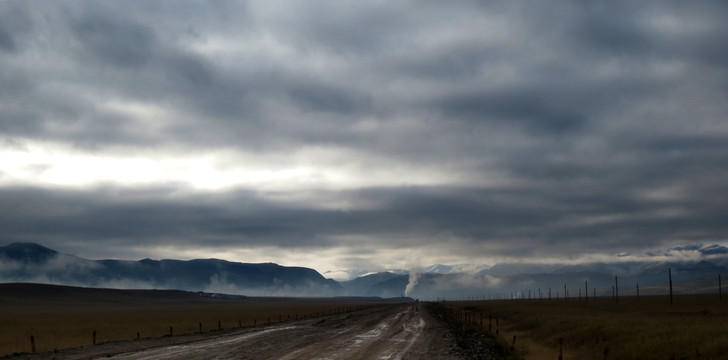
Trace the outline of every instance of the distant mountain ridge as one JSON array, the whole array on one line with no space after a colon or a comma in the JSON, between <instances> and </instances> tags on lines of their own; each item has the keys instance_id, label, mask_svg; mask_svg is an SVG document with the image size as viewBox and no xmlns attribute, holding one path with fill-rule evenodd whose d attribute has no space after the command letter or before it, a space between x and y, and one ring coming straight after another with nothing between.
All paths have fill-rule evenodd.
<instances>
[{"instance_id":1,"label":"distant mountain ridge","mask_svg":"<svg viewBox=\"0 0 728 360\"><path fill-rule=\"evenodd\" d=\"M114 260L89 260L66 254L32 243L14 243L0 248L0 282L31 282L94 287L168 289L244 294L267 296L318 295L335 295L341 292L341 287L336 281L325 278L315 270L301 267L286 267L271 263L252 264L232 262L215 259L198 259L186 261L176 260L157 260L145 259L138 261Z\"/></svg>"},{"instance_id":2,"label":"distant mountain ridge","mask_svg":"<svg viewBox=\"0 0 728 360\"><path fill-rule=\"evenodd\" d=\"M387 298L403 296L409 282L416 281L409 296L422 299L442 299L534 296L551 292L552 296L563 296L565 286L574 297L588 285L589 295L609 296L615 283L615 275L619 277L620 293L626 295L635 293L638 284L642 294L660 294L666 292L669 268L672 274L676 292L691 293L717 292L717 274L728 276L728 248L718 245L677 247L658 254L650 255L643 261L625 261L610 263L588 263L575 265L508 263L497 264L491 267L470 265L433 265L411 275L401 270L369 274L341 282L326 278L313 269L301 267L285 267L273 263L251 264L214 259L176 260L157 260L145 259L138 261L112 260L89 260L66 254L32 243L14 243L0 248L0 282L29 282L64 285L129 289L172 289L222 294L254 296L373 296ZM672 256L675 252L687 252L700 255L687 260L682 255ZM650 257L669 261L652 261Z\"/></svg>"}]
</instances>

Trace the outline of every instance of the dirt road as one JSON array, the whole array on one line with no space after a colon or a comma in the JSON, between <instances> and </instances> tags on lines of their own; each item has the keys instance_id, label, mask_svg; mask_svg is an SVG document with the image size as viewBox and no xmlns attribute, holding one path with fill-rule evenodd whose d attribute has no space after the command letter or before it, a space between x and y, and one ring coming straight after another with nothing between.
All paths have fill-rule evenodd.
<instances>
[{"instance_id":1,"label":"dirt road","mask_svg":"<svg viewBox=\"0 0 728 360\"><path fill-rule=\"evenodd\" d=\"M375 307L350 313L223 333L163 339L159 339L146 343L138 341L108 344L54 354L37 355L32 358L45 359L177 359L284 359L288 360L301 359L381 359L400 360L415 359L432 360L459 359L452 351L455 341L448 329L425 310L422 304L415 303Z\"/></svg>"}]
</instances>

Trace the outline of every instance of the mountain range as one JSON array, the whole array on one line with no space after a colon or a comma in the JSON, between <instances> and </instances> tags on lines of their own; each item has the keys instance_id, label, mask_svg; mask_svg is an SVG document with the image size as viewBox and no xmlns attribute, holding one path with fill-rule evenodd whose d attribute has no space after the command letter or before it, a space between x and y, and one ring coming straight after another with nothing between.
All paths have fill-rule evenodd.
<instances>
[{"instance_id":1,"label":"mountain range","mask_svg":"<svg viewBox=\"0 0 728 360\"><path fill-rule=\"evenodd\" d=\"M301 267L286 267L271 263L251 264L214 259L176 260L90 260L59 252L34 243L13 243L0 248L0 283L27 282L78 286L129 289L170 289L253 296L374 296L386 298L406 296L423 299L492 298L542 296L563 297L565 287L572 298L582 291L589 291L589 295L610 296L617 275L620 294L629 295L636 293L638 287L641 294L664 294L668 285L668 268L671 274L676 292L693 293L717 292L717 274L728 274L728 248L718 245L677 247L662 253L651 253L641 260L571 265L513 264L497 264L491 267L471 265L434 265L415 272L383 272L365 275L348 281L337 281L326 278L313 269ZM679 254L689 253L693 255L689 261Z\"/></svg>"},{"instance_id":2,"label":"mountain range","mask_svg":"<svg viewBox=\"0 0 728 360\"><path fill-rule=\"evenodd\" d=\"M145 259L138 261L112 260L90 260L63 253L32 243L14 243L0 248L0 282L31 282L90 287L153 289L172 289L261 296L287 296L295 294L302 296L331 296L341 293L341 285L334 280L326 279L315 270L301 267L286 267L271 263L254 264L233 262L215 259L198 259L186 261L176 260L157 260Z\"/></svg>"}]
</instances>

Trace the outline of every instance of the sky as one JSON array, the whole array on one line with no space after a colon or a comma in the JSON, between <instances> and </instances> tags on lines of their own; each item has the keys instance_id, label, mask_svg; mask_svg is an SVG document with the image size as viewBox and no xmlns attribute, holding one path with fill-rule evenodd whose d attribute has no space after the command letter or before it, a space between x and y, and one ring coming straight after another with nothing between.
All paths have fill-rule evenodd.
<instances>
[{"instance_id":1,"label":"sky","mask_svg":"<svg viewBox=\"0 0 728 360\"><path fill-rule=\"evenodd\" d=\"M581 262L668 247L707 243L728 244L728 24L726 1L403 1L161 1L3 1L0 11L0 243L33 242L90 259L209 258L312 267L320 272L414 268L434 264L493 264L499 262Z\"/></svg>"}]
</instances>

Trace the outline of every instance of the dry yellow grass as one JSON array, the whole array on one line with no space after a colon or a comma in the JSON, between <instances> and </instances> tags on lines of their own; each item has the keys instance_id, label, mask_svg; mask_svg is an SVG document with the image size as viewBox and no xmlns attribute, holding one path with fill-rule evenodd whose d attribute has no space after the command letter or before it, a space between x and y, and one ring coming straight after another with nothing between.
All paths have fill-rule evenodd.
<instances>
[{"instance_id":1,"label":"dry yellow grass","mask_svg":"<svg viewBox=\"0 0 728 360\"><path fill-rule=\"evenodd\" d=\"M155 299L124 298L116 300L111 297L76 299L47 299L39 298L7 299L0 294L0 356L31 351L30 337L34 336L37 352L92 345L95 330L97 343L136 339L138 332L142 338L168 336L172 326L174 335L186 334L199 332L199 324L202 323L203 332L218 330L218 323L225 329L266 324L306 317L319 316L367 305L360 300L294 299L281 299L217 300L205 298Z\"/></svg>"},{"instance_id":2,"label":"dry yellow grass","mask_svg":"<svg viewBox=\"0 0 728 360\"><path fill-rule=\"evenodd\" d=\"M485 318L483 328L488 329L488 316L499 319L499 334L509 343L514 335L518 336L516 348L529 360L558 359L559 339L563 339L564 359L604 359L604 349L608 348L607 359L673 359L673 353L676 359L728 359L728 298L719 303L717 296L701 295L683 295L675 297L674 305L670 305L667 297L622 298L618 304L610 298L591 299L588 303L574 301L505 301L455 302L448 305L473 313L483 313Z\"/></svg>"}]
</instances>

